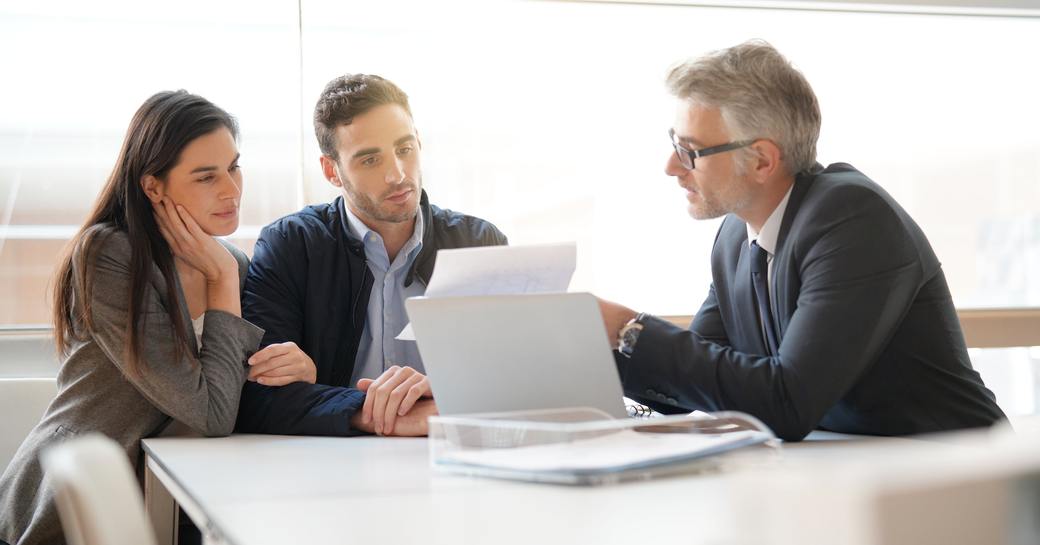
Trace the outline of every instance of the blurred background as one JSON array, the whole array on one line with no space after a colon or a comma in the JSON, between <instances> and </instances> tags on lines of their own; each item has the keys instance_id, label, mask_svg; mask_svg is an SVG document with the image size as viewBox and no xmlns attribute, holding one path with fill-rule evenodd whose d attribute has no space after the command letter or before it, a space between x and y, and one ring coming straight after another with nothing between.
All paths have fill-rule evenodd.
<instances>
[{"instance_id":1,"label":"blurred background","mask_svg":"<svg viewBox=\"0 0 1040 545\"><path fill-rule=\"evenodd\" d=\"M673 105L662 84L667 68L679 61L756 37L770 41L805 73L819 97L824 117L819 162L850 162L888 190L918 220L942 261L958 308L1030 309L1040 306L1040 102L1035 99L1040 80L1033 56L1040 48L1040 12L1027 1L922 1L881 6L858 2L584 2L580 1L374 2L331 0L183 0L178 3L123 0L0 2L0 314L0 328L15 331L49 326L48 283L59 252L84 219L113 164L130 116L147 97L159 90L183 88L210 99L239 118L245 183L240 230L231 239L249 254L260 227L307 204L337 196L321 176L310 115L324 83L342 73L365 72L388 77L409 93L424 152L424 182L435 204L489 219L516 244L578 241L578 267L572 286L659 315L690 315L697 310L711 282L708 259L718 221L691 221L677 183L664 174ZM1040 346L972 350L972 359L1008 414L1040 413Z\"/></svg>"}]
</instances>

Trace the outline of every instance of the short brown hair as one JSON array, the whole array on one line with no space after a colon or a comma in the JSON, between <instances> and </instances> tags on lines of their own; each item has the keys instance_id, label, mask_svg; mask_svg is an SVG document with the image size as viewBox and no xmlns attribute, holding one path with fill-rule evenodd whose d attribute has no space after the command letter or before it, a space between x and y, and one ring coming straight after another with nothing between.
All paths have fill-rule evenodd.
<instances>
[{"instance_id":1,"label":"short brown hair","mask_svg":"<svg viewBox=\"0 0 1040 545\"><path fill-rule=\"evenodd\" d=\"M337 127L350 124L357 115L363 114L376 107L388 104L395 104L401 107L412 117L407 95L395 84L379 76L364 74L347 74L334 79L327 84L320 96L314 109L314 124L315 132L321 152L334 160L338 160L337 143L335 133Z\"/></svg>"}]
</instances>

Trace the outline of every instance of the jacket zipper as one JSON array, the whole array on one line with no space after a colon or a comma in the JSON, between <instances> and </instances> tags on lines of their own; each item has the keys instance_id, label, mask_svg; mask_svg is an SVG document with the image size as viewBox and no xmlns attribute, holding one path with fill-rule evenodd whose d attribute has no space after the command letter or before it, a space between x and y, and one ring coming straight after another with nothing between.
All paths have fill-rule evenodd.
<instances>
[{"instance_id":1,"label":"jacket zipper","mask_svg":"<svg viewBox=\"0 0 1040 545\"><path fill-rule=\"evenodd\" d=\"M361 267L361 282L353 297L353 302L351 312L351 320L352 326L356 332L357 324L356 315L361 293L363 292L367 269L367 256L363 256Z\"/></svg>"}]
</instances>

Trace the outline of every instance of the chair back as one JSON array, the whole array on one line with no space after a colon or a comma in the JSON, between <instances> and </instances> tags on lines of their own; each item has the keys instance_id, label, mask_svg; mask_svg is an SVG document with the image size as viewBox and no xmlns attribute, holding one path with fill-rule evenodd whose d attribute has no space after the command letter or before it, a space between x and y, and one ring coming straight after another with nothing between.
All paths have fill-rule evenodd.
<instances>
[{"instance_id":1,"label":"chair back","mask_svg":"<svg viewBox=\"0 0 1040 545\"><path fill-rule=\"evenodd\" d=\"M55 491L55 498L67 542L71 545L156 545L155 537L145 514L141 492L125 452L112 440L99 434L88 434L43 451L41 459L48 481Z\"/></svg>"}]
</instances>

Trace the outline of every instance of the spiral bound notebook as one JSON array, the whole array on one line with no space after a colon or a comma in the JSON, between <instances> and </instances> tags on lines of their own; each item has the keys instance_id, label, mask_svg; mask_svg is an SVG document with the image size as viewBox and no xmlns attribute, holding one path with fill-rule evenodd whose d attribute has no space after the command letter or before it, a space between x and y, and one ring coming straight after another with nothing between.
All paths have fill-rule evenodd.
<instances>
[{"instance_id":1,"label":"spiral bound notebook","mask_svg":"<svg viewBox=\"0 0 1040 545\"><path fill-rule=\"evenodd\" d=\"M655 411L647 406L625 397L624 402L628 416L632 418L650 418L659 416L663 415Z\"/></svg>"}]
</instances>

